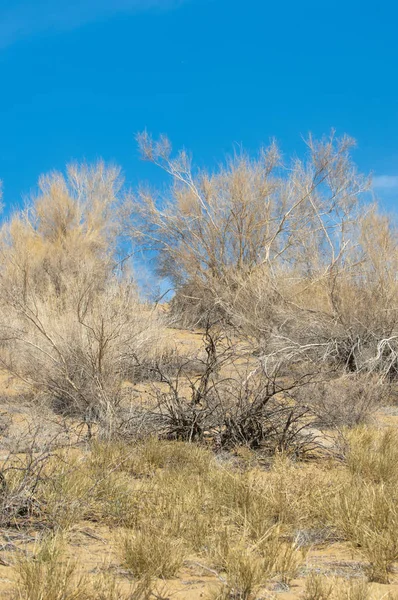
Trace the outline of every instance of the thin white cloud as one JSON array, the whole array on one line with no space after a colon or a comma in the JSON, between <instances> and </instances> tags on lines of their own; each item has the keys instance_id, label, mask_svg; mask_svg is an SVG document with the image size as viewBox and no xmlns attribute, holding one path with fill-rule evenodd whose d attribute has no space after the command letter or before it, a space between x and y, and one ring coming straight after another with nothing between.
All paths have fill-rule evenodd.
<instances>
[{"instance_id":1,"label":"thin white cloud","mask_svg":"<svg viewBox=\"0 0 398 600\"><path fill-rule=\"evenodd\" d=\"M170 10L190 0L13 0L6 0L6 6L0 9L0 48L4 48L13 44L19 40L49 31L58 31L74 29L94 21L122 13L132 13L156 9L161 10Z\"/></svg>"},{"instance_id":2,"label":"thin white cloud","mask_svg":"<svg viewBox=\"0 0 398 600\"><path fill-rule=\"evenodd\" d=\"M385 192L398 191L398 175L381 175L373 177L373 186L376 191Z\"/></svg>"}]
</instances>

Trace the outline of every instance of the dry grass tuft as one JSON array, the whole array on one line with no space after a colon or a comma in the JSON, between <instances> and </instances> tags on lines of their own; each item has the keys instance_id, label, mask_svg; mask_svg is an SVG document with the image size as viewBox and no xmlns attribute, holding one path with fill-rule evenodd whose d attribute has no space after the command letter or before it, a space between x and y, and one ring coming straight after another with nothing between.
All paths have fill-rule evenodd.
<instances>
[{"instance_id":1,"label":"dry grass tuft","mask_svg":"<svg viewBox=\"0 0 398 600\"><path fill-rule=\"evenodd\" d=\"M142 530L134 532L126 532L120 539L118 543L118 551L122 565L131 572L134 577L141 577L148 574L152 576L167 579L175 576L182 566L185 555L185 550L181 541L170 538L167 531L163 532L147 527Z\"/></svg>"},{"instance_id":2,"label":"dry grass tuft","mask_svg":"<svg viewBox=\"0 0 398 600\"><path fill-rule=\"evenodd\" d=\"M18 580L14 599L23 600L87 600L87 579L77 576L76 569L76 563L65 558L64 551L64 541L57 536L44 541L35 554L33 558L22 558L17 563Z\"/></svg>"},{"instance_id":3,"label":"dry grass tuft","mask_svg":"<svg viewBox=\"0 0 398 600\"><path fill-rule=\"evenodd\" d=\"M303 596L303 600L328 600L331 598L333 591L333 582L329 581L325 576L312 572L306 578L304 593Z\"/></svg>"},{"instance_id":4,"label":"dry grass tuft","mask_svg":"<svg viewBox=\"0 0 398 600\"><path fill-rule=\"evenodd\" d=\"M398 474L398 432L391 428L380 431L365 427L360 427L348 433L348 450L346 455L347 465L350 471L355 475L359 475L369 481L376 483L390 483L396 481Z\"/></svg>"},{"instance_id":5,"label":"dry grass tuft","mask_svg":"<svg viewBox=\"0 0 398 600\"><path fill-rule=\"evenodd\" d=\"M340 488L332 508L334 523L352 545L367 561L366 570L369 580L385 584L389 583L391 568L398 559L398 512L396 491L382 484L376 485L355 478L350 480Z\"/></svg>"}]
</instances>

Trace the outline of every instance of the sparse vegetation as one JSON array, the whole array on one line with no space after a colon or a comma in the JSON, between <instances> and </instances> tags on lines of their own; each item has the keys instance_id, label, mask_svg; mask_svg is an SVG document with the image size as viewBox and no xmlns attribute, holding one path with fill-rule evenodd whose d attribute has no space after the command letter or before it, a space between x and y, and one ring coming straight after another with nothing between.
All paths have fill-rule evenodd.
<instances>
[{"instance_id":1,"label":"sparse vegetation","mask_svg":"<svg viewBox=\"0 0 398 600\"><path fill-rule=\"evenodd\" d=\"M195 173L185 152L173 159L167 139L155 142L145 133L138 138L144 157L166 170L173 180L167 201L143 190L133 196L124 192L119 169L103 165L69 167L66 175L54 174L41 178L38 197L2 225L0 235L0 365L12 392L1 415L0 522L6 540L0 562L16 575L10 597L21 600L144 600L186 596L183 580L193 586L200 576L201 594L214 599L255 600L287 592L307 600L379 600L378 587L395 583L398 558L398 440L395 422L384 423L379 409L393 402L398 371L397 238L394 222L363 199L370 182L357 173L350 156L352 141L345 137L307 141L308 157L296 160L286 169L274 144L255 159L239 155L214 173ZM173 283L174 297L164 307L141 299L127 255L147 248L160 274ZM85 543L101 543L97 561L88 568L80 558ZM329 550L345 557L337 566L326 559Z\"/></svg>"}]
</instances>

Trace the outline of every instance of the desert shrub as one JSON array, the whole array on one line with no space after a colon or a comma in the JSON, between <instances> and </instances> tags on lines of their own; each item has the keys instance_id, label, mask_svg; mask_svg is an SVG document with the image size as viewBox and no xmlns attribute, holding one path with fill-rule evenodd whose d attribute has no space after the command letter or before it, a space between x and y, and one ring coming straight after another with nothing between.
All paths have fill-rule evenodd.
<instances>
[{"instance_id":1,"label":"desert shrub","mask_svg":"<svg viewBox=\"0 0 398 600\"><path fill-rule=\"evenodd\" d=\"M154 407L150 410L143 408L142 415L149 414L153 434L169 439L187 441L212 441L217 448L231 449L238 446L259 449L270 454L277 452L286 452L301 457L315 452L319 447L309 426L313 417L307 407L294 400L292 392L295 388L305 385L311 378L303 373L288 382L276 371L269 373L259 361L238 348L235 342L222 334L219 329L208 325L205 335L206 356L203 373L191 377L169 376L159 371L162 386L153 386L151 394Z\"/></svg>"},{"instance_id":2,"label":"desert shrub","mask_svg":"<svg viewBox=\"0 0 398 600\"><path fill-rule=\"evenodd\" d=\"M331 237L336 244L340 234L347 235L346 231L341 232L333 218L349 227L349 218L355 211L361 191L366 188L367 182L357 174L350 161L349 152L354 142L348 138L315 140L309 137L307 161L296 159L286 172L280 169L281 161L278 149L274 143L261 151L255 160L242 153L230 161L216 173L201 172L198 176L193 173L188 155L181 151L174 160L171 155L171 144L164 138L155 143L146 132L137 137L144 158L153 162L171 175L174 179L168 203L159 203L146 189L131 207L134 219L130 224L130 234L144 243L155 240L159 253L160 269L178 285L192 281L203 282L204 286L213 279L221 283L236 272L243 275L252 273L258 267L265 264L287 264L288 259L305 268L317 243L330 255L336 251L331 245Z\"/></svg>"},{"instance_id":3,"label":"desert shrub","mask_svg":"<svg viewBox=\"0 0 398 600\"><path fill-rule=\"evenodd\" d=\"M11 445L8 449L8 453L3 459L0 472L0 522L3 527L18 525L22 527L25 522L29 523L29 519L42 516L45 509L44 501L41 491L42 487L47 480L47 473L50 469L57 446L61 441L62 428L58 428L51 434L43 421L38 425L34 422L28 422L26 428L20 426L16 440L11 441Z\"/></svg>"},{"instance_id":4,"label":"desert shrub","mask_svg":"<svg viewBox=\"0 0 398 600\"><path fill-rule=\"evenodd\" d=\"M185 427L199 441L207 436L213 438L216 447L229 450L241 446L259 450L272 455L276 452L284 452L301 457L314 453L318 447L315 436L307 427L312 417L307 407L293 403L283 395L283 385L270 385L269 378L253 377L249 383L244 376L214 383L212 388L199 405L193 406L182 399L178 397L179 424ZM174 398L168 398L169 403L167 408L168 414L174 409Z\"/></svg>"},{"instance_id":5,"label":"desert shrub","mask_svg":"<svg viewBox=\"0 0 398 600\"><path fill-rule=\"evenodd\" d=\"M145 189L123 207L123 224L134 242L157 252L159 272L173 282L177 292L171 307L183 324L201 324L210 310L226 325L236 328L268 361L282 358L293 366L305 361L317 366L333 367L348 372L375 372L384 381L397 375L397 333L398 322L396 273L398 262L396 227L392 218L378 213L376 206L366 206L362 197L371 182L357 172L350 155L353 141L345 136L337 140L334 134L318 141L310 136L307 142L307 157L294 159L287 169L283 169L279 153L275 144L264 150L254 159L244 154L235 157L213 173L206 171L194 172L188 155L183 150L173 159L170 142L165 138L155 141L145 132L137 138L143 157L166 171L173 180L167 200Z\"/></svg>"},{"instance_id":6,"label":"desert shrub","mask_svg":"<svg viewBox=\"0 0 398 600\"><path fill-rule=\"evenodd\" d=\"M115 210L120 189L119 169L107 168L101 163L95 167L69 167L67 175L53 174L40 179L40 193L27 210L16 214L9 224L4 224L1 230L0 257L0 337L2 341L1 363L9 372L18 377L36 394L40 402L48 401L57 412L83 418L89 423L100 420L105 422L104 432L112 426L115 410L123 396L122 383L137 355L155 354L159 335L159 321L157 316L140 302L130 275L117 272L115 258L117 239L115 232Z\"/></svg>"},{"instance_id":7,"label":"desert shrub","mask_svg":"<svg viewBox=\"0 0 398 600\"><path fill-rule=\"evenodd\" d=\"M18 308L8 328L11 347L9 359L13 372L31 386L41 401L47 400L56 411L67 415L84 417L88 422L104 419L111 420L115 410L122 398L125 372L130 363L129 348L133 345L135 352L142 351L156 341L155 324L151 316L137 315L142 309L138 303L134 292L128 285L124 287L115 280L112 284L109 280L107 290L90 298L78 297L69 298L69 307L64 297L61 305L52 303L51 298L39 304L35 300L39 314L32 316L29 307ZM23 339L16 331L22 327L26 330Z\"/></svg>"},{"instance_id":8,"label":"desert shrub","mask_svg":"<svg viewBox=\"0 0 398 600\"><path fill-rule=\"evenodd\" d=\"M226 383L221 384L218 391L220 400L217 413L218 421L212 428L218 432L220 446L229 449L240 445L270 453L280 452L289 453L295 457L309 455L316 450L317 445L315 437L307 427L311 421L311 415L306 406L292 402L290 396L284 393L284 383L273 380L263 373L259 373L248 380L246 377L231 379ZM290 388L295 386L287 384L286 388Z\"/></svg>"},{"instance_id":9,"label":"desert shrub","mask_svg":"<svg viewBox=\"0 0 398 600\"><path fill-rule=\"evenodd\" d=\"M38 515L41 511L41 507L36 495L36 491L41 475L40 476L41 469L36 466L22 465L19 461L18 465L11 465L7 467L6 472L1 478L0 506L1 510L1 522L3 526L9 526L19 521L22 524L24 520L34 515Z\"/></svg>"}]
</instances>

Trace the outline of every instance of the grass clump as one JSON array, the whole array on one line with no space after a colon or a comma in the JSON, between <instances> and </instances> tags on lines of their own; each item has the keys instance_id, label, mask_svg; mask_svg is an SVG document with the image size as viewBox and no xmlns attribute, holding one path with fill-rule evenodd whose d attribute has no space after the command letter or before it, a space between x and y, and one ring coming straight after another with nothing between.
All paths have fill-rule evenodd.
<instances>
[{"instance_id":1,"label":"grass clump","mask_svg":"<svg viewBox=\"0 0 398 600\"><path fill-rule=\"evenodd\" d=\"M130 588L127 592L123 590L116 578L108 574L103 574L99 577L96 577L90 589L90 595L86 600L149 600L154 597L156 597L153 579L150 575L146 575L132 584Z\"/></svg>"},{"instance_id":2,"label":"grass clump","mask_svg":"<svg viewBox=\"0 0 398 600\"><path fill-rule=\"evenodd\" d=\"M226 563L227 585L233 597L245 600L249 600L254 597L261 584L265 579L267 574L267 570L263 560L249 549L238 547L231 550L227 556Z\"/></svg>"},{"instance_id":3,"label":"grass clump","mask_svg":"<svg viewBox=\"0 0 398 600\"><path fill-rule=\"evenodd\" d=\"M150 437L135 444L126 444L118 441L102 442L95 441L92 445L90 457L90 465L92 469L99 473L105 474L111 472L124 472L135 477L143 477L154 476L158 470L179 470L184 469L189 470L193 473L204 474L211 468L214 458L209 450L197 445L174 441L160 440L154 437Z\"/></svg>"},{"instance_id":4,"label":"grass clump","mask_svg":"<svg viewBox=\"0 0 398 600\"><path fill-rule=\"evenodd\" d=\"M135 577L139 578L148 574L152 576L166 579L174 577L182 566L185 554L185 550L181 541L170 538L166 532L160 532L149 528L133 532L126 532L121 538L118 543L118 552L122 565Z\"/></svg>"},{"instance_id":5,"label":"grass clump","mask_svg":"<svg viewBox=\"0 0 398 600\"><path fill-rule=\"evenodd\" d=\"M360 427L348 433L348 450L346 455L347 465L350 472L354 475L358 475L367 480L376 483L391 483L395 482L398 476L398 432L391 428L380 431L365 427Z\"/></svg>"},{"instance_id":6,"label":"grass clump","mask_svg":"<svg viewBox=\"0 0 398 600\"><path fill-rule=\"evenodd\" d=\"M56 536L47 539L40 545L33 558L25 557L18 561L16 567L18 578L14 600L87 600L88 594L87 580L77 574L77 567L75 562L65 558L65 550L64 541Z\"/></svg>"},{"instance_id":7,"label":"grass clump","mask_svg":"<svg viewBox=\"0 0 398 600\"><path fill-rule=\"evenodd\" d=\"M329 581L326 577L317 573L311 572L307 577L305 583L305 587L303 596L303 600L328 600L331 598L333 591L333 583Z\"/></svg>"},{"instance_id":8,"label":"grass clump","mask_svg":"<svg viewBox=\"0 0 398 600\"><path fill-rule=\"evenodd\" d=\"M135 492L134 480L125 473L113 468L106 461L100 469L95 449L93 460L92 455L84 455L78 458L67 454L55 455L49 467L47 475L40 484L41 503L44 508L44 515L49 526L54 529L61 530L68 530L78 522L84 520L102 523L115 526L133 526L136 522L136 508L138 492Z\"/></svg>"},{"instance_id":9,"label":"grass clump","mask_svg":"<svg viewBox=\"0 0 398 600\"><path fill-rule=\"evenodd\" d=\"M149 600L154 597L155 587L152 575L145 573L125 591L115 577L108 573L103 573L92 580L79 574L77 568L77 563L67 558L64 539L59 536L54 536L46 539L41 543L33 557L25 557L19 560L17 564L18 578L13 600Z\"/></svg>"},{"instance_id":10,"label":"grass clump","mask_svg":"<svg viewBox=\"0 0 398 600\"><path fill-rule=\"evenodd\" d=\"M394 490L383 484L375 485L353 478L340 488L333 509L335 523L344 536L363 557L367 561L366 570L369 580L384 584L388 584L393 563L398 560L398 509L397 496Z\"/></svg>"},{"instance_id":11,"label":"grass clump","mask_svg":"<svg viewBox=\"0 0 398 600\"><path fill-rule=\"evenodd\" d=\"M255 598L261 584L265 582L267 575L267 570L265 561L250 549L243 545L239 545L228 549L224 563L225 579L222 585L212 590L209 596L210 600L225 600L229 599L244 600L251 600Z\"/></svg>"}]
</instances>

